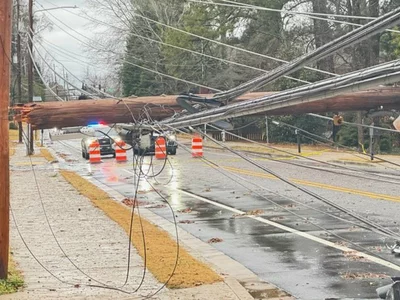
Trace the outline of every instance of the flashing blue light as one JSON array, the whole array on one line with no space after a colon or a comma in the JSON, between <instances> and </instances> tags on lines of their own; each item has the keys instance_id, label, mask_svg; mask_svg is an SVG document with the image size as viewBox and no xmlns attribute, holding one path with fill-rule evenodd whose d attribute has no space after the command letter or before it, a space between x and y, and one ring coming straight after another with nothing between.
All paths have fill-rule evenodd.
<instances>
[{"instance_id":1,"label":"flashing blue light","mask_svg":"<svg viewBox=\"0 0 400 300\"><path fill-rule=\"evenodd\" d=\"M103 126L107 125L102 121L98 122L91 122L86 126L88 127Z\"/></svg>"}]
</instances>

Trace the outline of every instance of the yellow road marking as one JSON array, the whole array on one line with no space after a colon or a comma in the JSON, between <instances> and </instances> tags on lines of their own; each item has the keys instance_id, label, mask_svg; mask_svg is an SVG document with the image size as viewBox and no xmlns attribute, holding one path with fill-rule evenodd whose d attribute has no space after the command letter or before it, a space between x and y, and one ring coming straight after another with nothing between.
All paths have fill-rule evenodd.
<instances>
[{"instance_id":1,"label":"yellow road marking","mask_svg":"<svg viewBox=\"0 0 400 300\"><path fill-rule=\"evenodd\" d=\"M76 173L69 171L61 170L60 173L73 187L92 202L94 206L102 210L109 218L117 223L129 235L132 229L132 243L136 248L139 255L143 257L146 255L148 270L162 283L166 282L169 278L175 264L177 247L176 242L172 236L161 228L144 218L134 214L134 225L131 229L131 209L116 201L110 198L108 194ZM185 288L194 287L205 284L219 283L222 279L211 267L196 258L181 246L179 254L179 261L174 274L166 286L170 288ZM146 250L144 250L144 242L141 233L141 227L146 235ZM137 225L140 221L142 226Z\"/></svg>"},{"instance_id":2,"label":"yellow road marking","mask_svg":"<svg viewBox=\"0 0 400 300\"><path fill-rule=\"evenodd\" d=\"M400 197L384 194L380 194L361 190L342 187L325 184L316 182L290 178L289 180L295 183L302 185L321 188L323 189L341 192L357 195L363 196L376 199L388 200L389 201L400 202ZM275 176L264 173L255 172L253 171L224 166L223 168L230 171L241 174L263 178L272 179L277 179Z\"/></svg>"}]
</instances>

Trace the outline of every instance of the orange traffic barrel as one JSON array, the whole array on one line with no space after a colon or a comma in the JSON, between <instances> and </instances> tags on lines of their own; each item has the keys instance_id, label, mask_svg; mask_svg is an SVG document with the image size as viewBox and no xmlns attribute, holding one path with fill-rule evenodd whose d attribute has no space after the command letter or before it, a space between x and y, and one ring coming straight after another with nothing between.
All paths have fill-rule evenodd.
<instances>
[{"instance_id":1,"label":"orange traffic barrel","mask_svg":"<svg viewBox=\"0 0 400 300\"><path fill-rule=\"evenodd\" d=\"M158 137L155 142L155 155L156 159L165 159L167 155L166 143L164 137Z\"/></svg>"},{"instance_id":2,"label":"orange traffic barrel","mask_svg":"<svg viewBox=\"0 0 400 300\"><path fill-rule=\"evenodd\" d=\"M400 131L400 115L393 123L393 125L396 129L396 130Z\"/></svg>"},{"instance_id":3,"label":"orange traffic barrel","mask_svg":"<svg viewBox=\"0 0 400 300\"><path fill-rule=\"evenodd\" d=\"M203 141L201 137L199 136L194 136L192 139L192 157L203 157Z\"/></svg>"},{"instance_id":4,"label":"orange traffic barrel","mask_svg":"<svg viewBox=\"0 0 400 300\"><path fill-rule=\"evenodd\" d=\"M123 162L127 161L127 156L126 149L124 148L126 144L125 142L121 140L122 141L116 141L114 145L115 147L115 157L117 162Z\"/></svg>"},{"instance_id":5,"label":"orange traffic barrel","mask_svg":"<svg viewBox=\"0 0 400 300\"><path fill-rule=\"evenodd\" d=\"M90 163L97 163L101 162L100 145L98 141L99 140L96 140L92 142L91 143L89 146L89 159Z\"/></svg>"}]
</instances>

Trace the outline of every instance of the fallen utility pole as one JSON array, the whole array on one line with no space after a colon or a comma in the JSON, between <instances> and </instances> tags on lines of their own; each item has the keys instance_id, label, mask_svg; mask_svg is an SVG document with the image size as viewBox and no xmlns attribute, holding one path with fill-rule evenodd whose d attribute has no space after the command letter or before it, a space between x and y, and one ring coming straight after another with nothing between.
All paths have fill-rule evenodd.
<instances>
[{"instance_id":1,"label":"fallen utility pole","mask_svg":"<svg viewBox=\"0 0 400 300\"><path fill-rule=\"evenodd\" d=\"M118 123L135 123L135 120L142 120L147 117L146 112L154 120L158 121L172 116L177 112L181 112L183 108L177 104L176 100L177 96L166 96L142 97L127 99L123 101L108 99L74 101L64 102L31 103L19 105L15 109L21 112L18 121L23 121L32 124L33 129L43 129L79 126L85 126L91 123L102 121L109 124ZM362 92L346 93L339 96L287 106L266 111L263 115L295 115L307 113L318 113L338 111L348 111L376 109L381 106L386 109L400 109L400 88L381 88ZM237 101L246 101L272 94L267 92L260 92L258 93L249 93L238 98ZM205 97L211 97L211 95L201 95Z\"/></svg>"},{"instance_id":2,"label":"fallen utility pole","mask_svg":"<svg viewBox=\"0 0 400 300\"><path fill-rule=\"evenodd\" d=\"M7 279L8 269L9 247L9 189L10 185L9 176L9 134L8 113L10 84L11 42L11 18L12 0L2 0L0 3L0 86L0 188L0 273L0 279Z\"/></svg>"},{"instance_id":3,"label":"fallen utility pole","mask_svg":"<svg viewBox=\"0 0 400 300\"><path fill-rule=\"evenodd\" d=\"M30 103L24 104L14 107L15 110L20 112L20 118L17 117L17 121L22 121L31 124L33 129L43 129L79 126L85 126L92 123L103 122L108 124L119 123L127 123L145 119L149 116L154 120L159 121L172 116L183 109L176 101L177 96L171 95L169 96L155 96L131 98L127 98L122 100L114 99L83 100L60 102ZM239 100L243 101L268 94L270 93L254 93L242 96Z\"/></svg>"}]
</instances>

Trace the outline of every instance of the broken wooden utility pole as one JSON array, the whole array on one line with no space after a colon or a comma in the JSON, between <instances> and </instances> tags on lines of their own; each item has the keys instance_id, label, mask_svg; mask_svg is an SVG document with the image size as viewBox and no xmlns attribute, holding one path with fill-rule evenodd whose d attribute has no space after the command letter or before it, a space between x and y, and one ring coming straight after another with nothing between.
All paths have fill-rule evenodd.
<instances>
[{"instance_id":1,"label":"broken wooden utility pole","mask_svg":"<svg viewBox=\"0 0 400 300\"><path fill-rule=\"evenodd\" d=\"M19 120L32 124L33 129L43 129L79 126L85 126L91 123L102 122L109 124L118 123L135 123L135 120L140 120L147 119L148 115L154 120L159 121L171 117L176 113L184 109L176 102L177 96L171 95L169 96L155 96L132 98L121 100L106 99L59 102L32 103L24 104L14 108L20 112ZM261 115L296 115L308 113L318 113L338 111L345 111L366 110L375 109L382 106L386 109L400 109L400 88L379 88L379 89L350 93L311 102L307 102L269 110L267 102L265 112ZM245 101L254 99L273 93L269 92L260 92L256 93L250 93L237 98L235 101ZM211 99L213 95L200 95Z\"/></svg>"},{"instance_id":2,"label":"broken wooden utility pole","mask_svg":"<svg viewBox=\"0 0 400 300\"><path fill-rule=\"evenodd\" d=\"M10 99L10 70L11 60L10 56L11 50L11 24L12 0L2 0L0 3L0 85L0 279L7 279L8 270L9 248L9 199L10 193L9 189L10 185L9 178L9 133L8 110Z\"/></svg>"}]
</instances>

